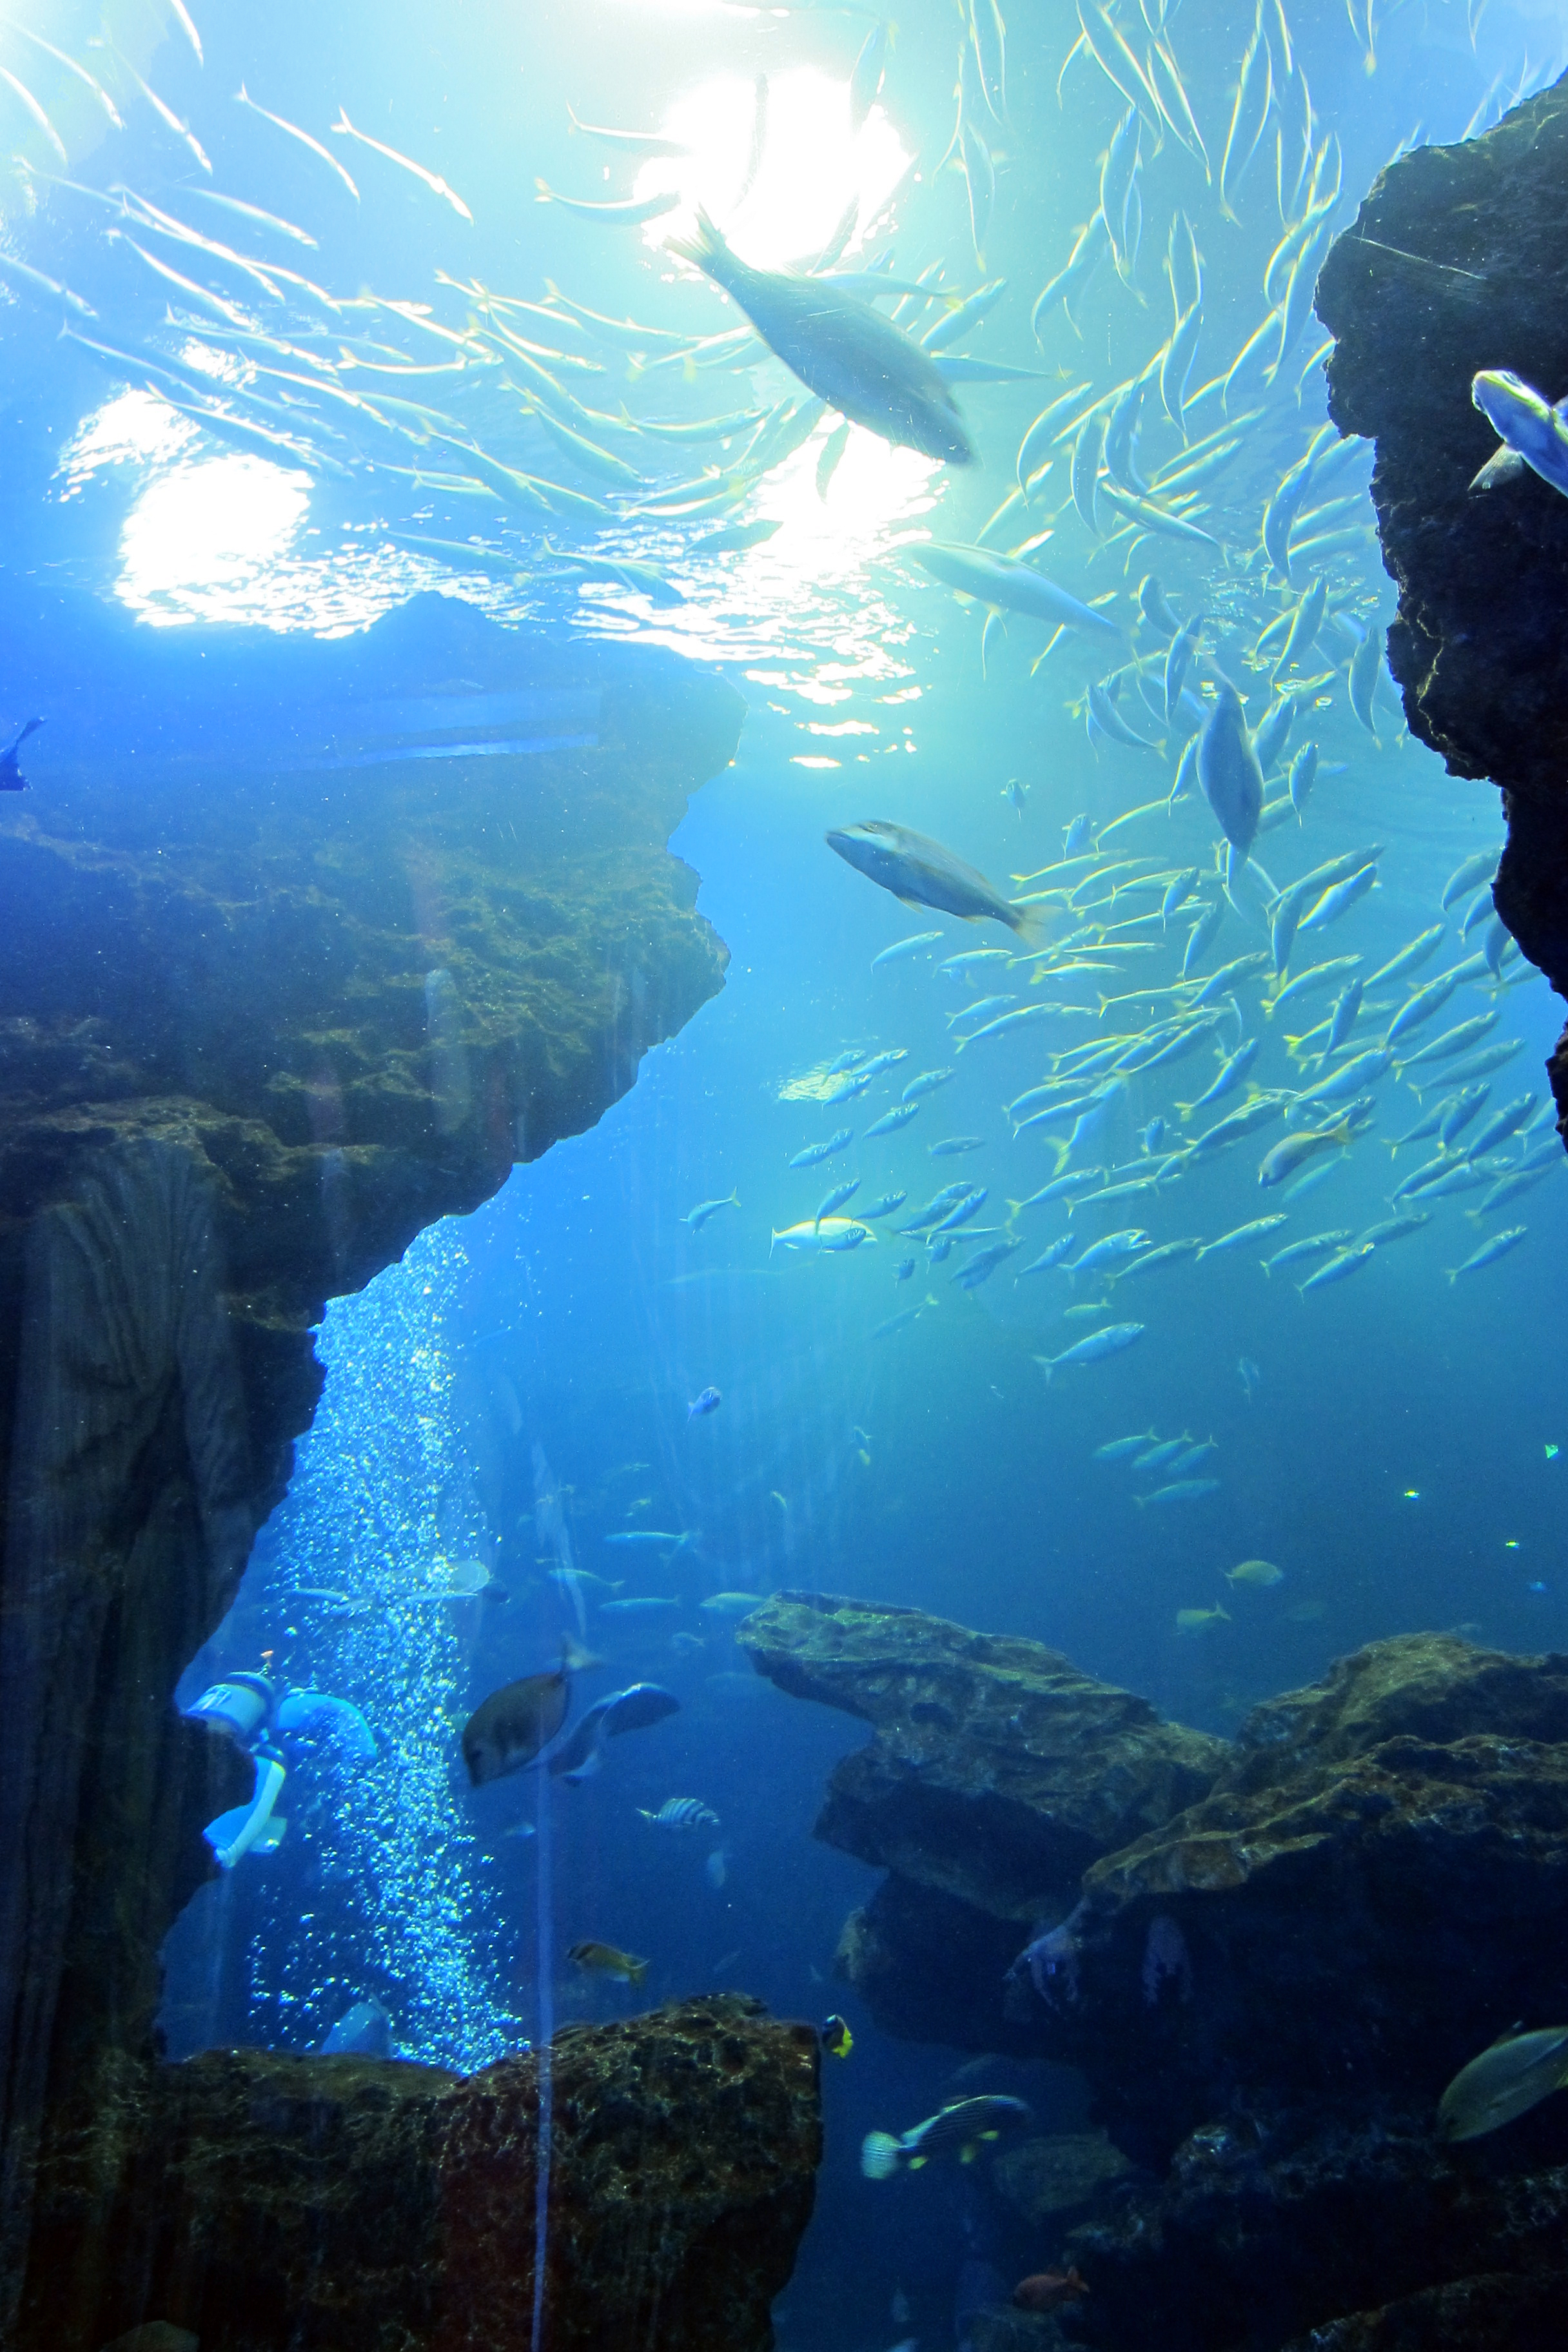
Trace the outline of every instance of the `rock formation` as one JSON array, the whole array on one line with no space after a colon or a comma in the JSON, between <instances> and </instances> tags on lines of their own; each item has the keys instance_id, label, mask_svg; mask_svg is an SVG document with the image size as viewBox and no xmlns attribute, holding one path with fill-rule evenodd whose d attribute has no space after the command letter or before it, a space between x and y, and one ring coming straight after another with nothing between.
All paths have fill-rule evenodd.
<instances>
[{"instance_id":1,"label":"rock formation","mask_svg":"<svg viewBox=\"0 0 1568 2352\"><path fill-rule=\"evenodd\" d=\"M1093 2218L1044 2251L1079 2262L1092 2293L1068 2332L1119 2352L1144 2344L1150 2310L1160 2311L1162 2352L1203 2352L1242 2342L1266 2352L1306 2334L1352 2351L1467 2345L1489 2282L1530 2345L1567 2287L1568 2121L1553 2107L1451 2151L1436 2140L1436 2098L1459 2066L1515 2023L1568 2020L1568 1657L1512 1658L1440 1633L1396 1637L1342 1658L1322 1683L1255 1707L1232 1745L1162 1724L1142 1701L1094 1683L1038 1644L979 1636L934 1618L815 1595L780 1594L738 1630L756 1665L784 1688L861 1716L877 1727L868 1747L835 1768L816 1833L890 1874L846 1930L838 1964L889 2032L1075 2064L1088 2076L1096 2116L1141 2170L1119 2179L1108 2166ZM1001 2158L997 2187L1022 2208L1053 2165L1044 2140ZM1012 1964L1037 1930L1056 1931L1037 1970Z\"/></svg>"},{"instance_id":2,"label":"rock formation","mask_svg":"<svg viewBox=\"0 0 1568 2352\"><path fill-rule=\"evenodd\" d=\"M1067 1658L1028 1641L990 1638L922 1613L815 1594L782 1593L742 1623L737 1635L759 1670L788 1693L837 1707L875 1724L876 1737L835 1769L816 1834L890 1874L870 1903L847 1924L840 1958L888 2030L990 2050L1019 2046L1005 2004L1006 1969L1038 1920L1061 1918L1074 1907L1086 1868L1178 1813L1207 1790L1227 1752L1225 1741L1163 1722L1146 1701L1082 1675Z\"/></svg>"},{"instance_id":3,"label":"rock formation","mask_svg":"<svg viewBox=\"0 0 1568 2352\"><path fill-rule=\"evenodd\" d=\"M205 2352L375 2352L394 2342L405 2352L510 2352L536 2341L556 2352L598 2352L605 2343L679 2345L684 2352L766 2352L771 2302L785 2283L812 2206L820 2146L817 2035L811 2027L773 2022L753 2000L723 1996L670 2006L623 2023L563 2031L550 2047L548 2071L531 2053L463 2079L429 2067L369 2059L216 2051L175 2067L120 2061L106 2096L55 2133L38 2183L32 2277L16 2343L20 2352L97 2347L130 2326L187 2330ZM542 2074L548 2082L548 2176L539 2182ZM547 2220L545 2276L534 2273L540 2210ZM100 2224L84 2246L82 2207Z\"/></svg>"},{"instance_id":4,"label":"rock formation","mask_svg":"<svg viewBox=\"0 0 1568 2352\"><path fill-rule=\"evenodd\" d=\"M1568 994L1568 648L1557 621L1568 594L1568 499L1531 473L1481 493L1468 487L1499 444L1469 396L1476 372L1508 368L1556 401L1568 388L1568 304L1563 299L1562 197L1568 176L1568 79L1509 113L1493 131L1454 147L1419 146L1380 175L1352 228L1334 244L1319 279L1315 306L1338 343L1328 366L1331 414L1342 431L1373 437L1377 455L1372 487L1384 560L1400 593L1387 652L1412 732L1444 756L1451 773L1493 780L1502 790L1510 833L1495 890L1498 911L1530 959ZM1559 1110L1568 1117L1568 1063L1561 1042L1551 1068Z\"/></svg>"},{"instance_id":5,"label":"rock formation","mask_svg":"<svg viewBox=\"0 0 1568 2352\"><path fill-rule=\"evenodd\" d=\"M92 2103L97 2075L150 2047L162 1937L209 1863L198 1826L248 1791L248 1768L173 1712L175 1679L223 1617L319 1392L310 1332L330 1296L361 1286L436 1217L472 1209L557 1138L584 1130L631 1084L643 1051L680 1026L721 982L726 950L694 908L697 877L666 848L691 791L731 757L742 708L730 687L656 651L525 640L437 595L337 642L201 628L150 630L66 599L7 621L7 693L48 722L25 747L30 787L0 805L0 1841L11 1860L0 1893L0 2336L23 2276L33 2158L42 2116Z\"/></svg>"}]
</instances>

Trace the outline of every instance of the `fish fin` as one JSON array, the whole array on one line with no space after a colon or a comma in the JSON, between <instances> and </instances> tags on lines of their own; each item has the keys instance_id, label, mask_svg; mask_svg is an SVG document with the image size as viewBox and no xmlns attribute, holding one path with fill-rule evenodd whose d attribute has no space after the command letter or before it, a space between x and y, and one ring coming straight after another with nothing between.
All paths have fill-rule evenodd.
<instances>
[{"instance_id":1,"label":"fish fin","mask_svg":"<svg viewBox=\"0 0 1568 2352\"><path fill-rule=\"evenodd\" d=\"M692 233L688 238L671 238L666 241L665 251L710 275L711 265L728 252L726 241L705 210L699 205Z\"/></svg>"}]
</instances>

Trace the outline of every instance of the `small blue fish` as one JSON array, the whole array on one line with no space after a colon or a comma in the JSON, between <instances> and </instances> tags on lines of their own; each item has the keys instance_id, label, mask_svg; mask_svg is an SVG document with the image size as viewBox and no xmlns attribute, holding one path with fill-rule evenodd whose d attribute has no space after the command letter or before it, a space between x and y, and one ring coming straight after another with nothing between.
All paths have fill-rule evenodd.
<instances>
[{"instance_id":1,"label":"small blue fish","mask_svg":"<svg viewBox=\"0 0 1568 2352\"><path fill-rule=\"evenodd\" d=\"M984 1147L984 1138L971 1136L961 1136L943 1139L928 1147L928 1155L931 1157L954 1156Z\"/></svg>"},{"instance_id":2,"label":"small blue fish","mask_svg":"<svg viewBox=\"0 0 1568 2352\"><path fill-rule=\"evenodd\" d=\"M330 2030L319 2047L323 2053L365 2055L385 2059L392 2055L391 2017L381 2002L372 2000L354 2003Z\"/></svg>"},{"instance_id":3,"label":"small blue fish","mask_svg":"<svg viewBox=\"0 0 1568 2352\"><path fill-rule=\"evenodd\" d=\"M875 1220L891 1213L904 1203L908 1197L907 1191L902 1190L884 1194L875 1203L860 1212L862 1217L868 1220Z\"/></svg>"},{"instance_id":4,"label":"small blue fish","mask_svg":"<svg viewBox=\"0 0 1568 2352\"><path fill-rule=\"evenodd\" d=\"M689 1423L695 1419L707 1416L717 1411L722 1402L721 1393L716 1387L710 1385L703 1390L695 1400L689 1404L688 1412Z\"/></svg>"},{"instance_id":5,"label":"small blue fish","mask_svg":"<svg viewBox=\"0 0 1568 2352\"><path fill-rule=\"evenodd\" d=\"M1238 1360L1237 1370L1242 1385L1249 1402L1261 1381L1262 1375L1259 1366L1253 1360L1244 1356Z\"/></svg>"},{"instance_id":6,"label":"small blue fish","mask_svg":"<svg viewBox=\"0 0 1568 2352\"><path fill-rule=\"evenodd\" d=\"M1137 1139L1143 1152L1149 1155L1157 1153L1164 1138L1166 1123L1163 1118L1155 1116L1140 1133Z\"/></svg>"},{"instance_id":7,"label":"small blue fish","mask_svg":"<svg viewBox=\"0 0 1568 2352\"><path fill-rule=\"evenodd\" d=\"M933 1228L935 1234L941 1234L952 1232L973 1218L984 1204L987 1197L987 1188L968 1188Z\"/></svg>"},{"instance_id":8,"label":"small blue fish","mask_svg":"<svg viewBox=\"0 0 1568 2352\"><path fill-rule=\"evenodd\" d=\"M910 1256L898 1262L895 1270L895 1282L900 1284L911 1278L914 1273L916 1261Z\"/></svg>"},{"instance_id":9,"label":"small blue fish","mask_svg":"<svg viewBox=\"0 0 1568 2352\"><path fill-rule=\"evenodd\" d=\"M1070 858L1092 847L1096 829L1090 817L1085 814L1075 816L1065 829L1063 839L1063 859Z\"/></svg>"},{"instance_id":10,"label":"small blue fish","mask_svg":"<svg viewBox=\"0 0 1568 2352\"><path fill-rule=\"evenodd\" d=\"M816 1213L815 1225L819 1229L824 1219L828 1217L851 1198L858 1189L861 1179L855 1177L844 1181L834 1186L824 1198Z\"/></svg>"},{"instance_id":11,"label":"small blue fish","mask_svg":"<svg viewBox=\"0 0 1568 2352\"><path fill-rule=\"evenodd\" d=\"M895 1132L918 1115L921 1105L917 1102L897 1105L883 1114L866 1129L864 1139L869 1139Z\"/></svg>"},{"instance_id":12,"label":"small blue fish","mask_svg":"<svg viewBox=\"0 0 1568 2352\"><path fill-rule=\"evenodd\" d=\"M847 1146L853 1139L852 1130L841 1128L827 1141L808 1147L792 1157L788 1164L793 1168L815 1165L832 1156Z\"/></svg>"}]
</instances>

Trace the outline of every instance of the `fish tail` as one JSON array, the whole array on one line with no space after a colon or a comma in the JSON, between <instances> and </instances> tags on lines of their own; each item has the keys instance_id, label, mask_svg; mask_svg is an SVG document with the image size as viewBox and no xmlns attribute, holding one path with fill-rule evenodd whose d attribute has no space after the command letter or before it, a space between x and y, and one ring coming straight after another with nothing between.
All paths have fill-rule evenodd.
<instances>
[{"instance_id":1,"label":"fish tail","mask_svg":"<svg viewBox=\"0 0 1568 2352\"><path fill-rule=\"evenodd\" d=\"M642 1959L629 1965L627 1972L628 1979L632 1984L640 1986L646 1979L648 1971L649 1962L646 1959Z\"/></svg>"},{"instance_id":2,"label":"fish tail","mask_svg":"<svg viewBox=\"0 0 1568 2352\"><path fill-rule=\"evenodd\" d=\"M1271 1267L1269 1260L1266 1259L1259 1262L1266 1276L1271 1277Z\"/></svg>"},{"instance_id":3,"label":"fish tail","mask_svg":"<svg viewBox=\"0 0 1568 2352\"><path fill-rule=\"evenodd\" d=\"M874 2130L867 2134L862 2143L860 2167L863 2176L870 2179L885 2179L892 2177L899 2168L902 2152L900 2140L887 2132Z\"/></svg>"},{"instance_id":4,"label":"fish tail","mask_svg":"<svg viewBox=\"0 0 1568 2352\"><path fill-rule=\"evenodd\" d=\"M679 258L688 261L706 274L714 275L714 267L730 253L726 241L703 207L699 206L693 230L689 237L667 239L665 250Z\"/></svg>"}]
</instances>

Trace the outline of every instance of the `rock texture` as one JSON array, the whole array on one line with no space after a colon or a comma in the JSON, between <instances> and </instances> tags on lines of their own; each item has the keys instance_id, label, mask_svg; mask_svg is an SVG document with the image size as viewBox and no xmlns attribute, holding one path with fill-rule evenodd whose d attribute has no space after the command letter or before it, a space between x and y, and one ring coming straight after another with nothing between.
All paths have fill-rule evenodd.
<instances>
[{"instance_id":1,"label":"rock texture","mask_svg":"<svg viewBox=\"0 0 1568 2352\"><path fill-rule=\"evenodd\" d=\"M33 2264L16 2345L19 2352L93 2352L112 2335L153 2324L191 2332L205 2352L513 2352L535 2340L553 2352L599 2352L606 2342L694 2352L766 2352L771 2299L784 2287L812 2206L820 2146L817 2035L810 2027L773 2022L752 2000L722 1996L671 2006L623 2023L563 2032L549 2051L546 2274L535 2280L542 2070L533 2054L463 2077L395 2062L226 2051L171 2067L121 2062L109 2095L58 2134L40 2179ZM101 2224L83 2249L79 2214L87 2206Z\"/></svg>"},{"instance_id":2,"label":"rock texture","mask_svg":"<svg viewBox=\"0 0 1568 2352\"><path fill-rule=\"evenodd\" d=\"M1380 176L1352 228L1332 247L1318 282L1317 310L1338 341L1328 369L1331 413L1341 429L1376 440L1373 491L1385 562L1401 592L1387 649L1411 730L1462 777L1489 777L1503 789L1510 834L1495 890L1497 908L1528 956L1568 994L1568 648L1557 621L1568 594L1568 500L1532 474L1475 495L1467 486L1497 446L1496 435L1470 401L1470 382L1479 369L1510 369L1555 401L1568 391L1568 324L1561 238L1563 189L1568 182L1568 79L1512 111L1490 133L1453 147L1418 147ZM1561 1042L1551 1068L1560 1110L1568 1115L1568 1066Z\"/></svg>"},{"instance_id":3,"label":"rock texture","mask_svg":"<svg viewBox=\"0 0 1568 2352\"><path fill-rule=\"evenodd\" d=\"M998 2159L996 2187L1043 2227L1042 2261L1077 2260L1092 2289L1064 2331L1117 2352L1142 2347L1157 2310L1163 2352L1274 2351L1296 2336L1356 2352L1471 2345L1470 2322L1495 2305L1530 2346L1563 2302L1563 2221L1568 2218L1568 2102L1552 2102L1496 2137L1447 2150L1434 2137L1437 2095L1459 2067L1519 2019L1543 2025L1568 2016L1568 1657L1516 1658L1438 1633L1395 1638L1342 1658L1322 1682L1254 1708L1234 1742L1201 1741L1026 1642L994 1642L938 1620L807 1595L781 1595L739 1630L758 1667L785 1688L860 1715L877 1727L869 1747L836 1767L817 1834L890 1873L846 1928L838 1964L890 2032L1075 2064L1089 2077L1096 2116L1135 2168L1106 2162L1081 2177L1091 2216L1062 2240L1055 2143L1028 2141ZM1036 1925L1062 1931L1041 1983L1010 1963ZM1066 1857L1088 1853L1079 1878L1065 1877Z\"/></svg>"},{"instance_id":4,"label":"rock texture","mask_svg":"<svg viewBox=\"0 0 1568 2352\"><path fill-rule=\"evenodd\" d=\"M918 1611L870 1605L830 1595L782 1592L743 1622L736 1635L759 1671L787 1693L843 1709L873 1724L876 1737L835 1769L816 1832L828 1843L1001 1916L1026 1923L1039 1914L1043 1894L1074 1888L1091 1861L1164 1822L1207 1790L1227 1752L1225 1741L1163 1722L1147 1701L1082 1675L1066 1657L1030 1641L986 1636Z\"/></svg>"},{"instance_id":5,"label":"rock texture","mask_svg":"<svg viewBox=\"0 0 1568 2352\"><path fill-rule=\"evenodd\" d=\"M632 1082L641 1055L720 987L726 950L694 908L697 877L666 848L691 791L731 757L742 706L728 686L655 651L543 644L501 631L461 603L428 597L340 642L193 628L155 631L68 601L7 615L7 695L48 722L26 745L29 789L0 803L0 1843L12 1864L0 1877L0 2337L22 2276L33 2151L45 2110L67 2111L117 2054L148 2048L163 1936L208 1864L198 1826L248 1790L248 1773L174 1715L175 1678L223 1617L319 1392L310 1332L330 1296L362 1286L434 1218L472 1209L556 1138L585 1129Z\"/></svg>"},{"instance_id":6,"label":"rock texture","mask_svg":"<svg viewBox=\"0 0 1568 2352\"><path fill-rule=\"evenodd\" d=\"M1019 2045L1004 2009L1005 1971L1038 1917L1070 1911L1085 1868L1192 1802L1209 1785L1226 1752L1223 1741L1163 1723L1146 1701L1083 1675L1063 1656L1031 1642L987 1637L916 1611L870 1606L835 1596L783 1592L746 1620L736 1633L758 1670L788 1693L837 1707L874 1724L875 1738L836 1768L816 1832L825 1842L890 1872L870 1904L847 1925L839 1963L889 2031L997 2050ZM919 1969L904 1964L911 1947L924 1947Z\"/></svg>"}]
</instances>

